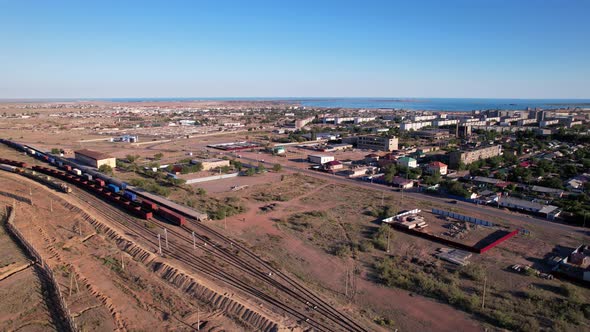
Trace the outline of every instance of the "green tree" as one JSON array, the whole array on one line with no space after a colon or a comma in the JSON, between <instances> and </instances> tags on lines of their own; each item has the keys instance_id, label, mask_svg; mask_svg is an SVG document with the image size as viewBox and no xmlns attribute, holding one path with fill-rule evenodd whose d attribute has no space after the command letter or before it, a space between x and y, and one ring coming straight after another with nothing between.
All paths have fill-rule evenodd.
<instances>
[{"instance_id":1,"label":"green tree","mask_svg":"<svg viewBox=\"0 0 590 332\"><path fill-rule=\"evenodd\" d=\"M52 154L60 154L60 152L61 152L59 148L52 148L51 151Z\"/></svg>"},{"instance_id":2,"label":"green tree","mask_svg":"<svg viewBox=\"0 0 590 332\"><path fill-rule=\"evenodd\" d=\"M154 155L154 159L158 160L162 160L161 159L163 156L163 154L161 153L157 153Z\"/></svg>"},{"instance_id":3,"label":"green tree","mask_svg":"<svg viewBox=\"0 0 590 332\"><path fill-rule=\"evenodd\" d=\"M261 163L260 162L256 168L256 172L261 173L265 172L266 169L265 166Z\"/></svg>"},{"instance_id":4,"label":"green tree","mask_svg":"<svg viewBox=\"0 0 590 332\"><path fill-rule=\"evenodd\" d=\"M466 170L466 166L461 160L458 165L457 170L461 171Z\"/></svg>"},{"instance_id":5,"label":"green tree","mask_svg":"<svg viewBox=\"0 0 590 332\"><path fill-rule=\"evenodd\" d=\"M200 162L198 162L193 165L195 172L199 172L203 170L203 164Z\"/></svg>"},{"instance_id":6,"label":"green tree","mask_svg":"<svg viewBox=\"0 0 590 332\"><path fill-rule=\"evenodd\" d=\"M246 175L248 176L252 176L255 175L256 171L253 167L249 167L246 171Z\"/></svg>"},{"instance_id":7,"label":"green tree","mask_svg":"<svg viewBox=\"0 0 590 332\"><path fill-rule=\"evenodd\" d=\"M282 169L282 165L277 163L278 164L274 164L273 169L274 172L280 172Z\"/></svg>"},{"instance_id":8,"label":"green tree","mask_svg":"<svg viewBox=\"0 0 590 332\"><path fill-rule=\"evenodd\" d=\"M126 154L126 159L131 163L133 163L139 159L141 157L138 155L134 155L128 154L127 156Z\"/></svg>"},{"instance_id":9,"label":"green tree","mask_svg":"<svg viewBox=\"0 0 590 332\"><path fill-rule=\"evenodd\" d=\"M236 170L241 171L242 167L243 169L243 164L239 161L235 160L230 162Z\"/></svg>"},{"instance_id":10,"label":"green tree","mask_svg":"<svg viewBox=\"0 0 590 332\"><path fill-rule=\"evenodd\" d=\"M109 175L111 175L113 174L113 170L111 166L106 164L102 164L98 169L99 172Z\"/></svg>"},{"instance_id":11,"label":"green tree","mask_svg":"<svg viewBox=\"0 0 590 332\"><path fill-rule=\"evenodd\" d=\"M439 172L435 172L435 173L429 176L427 176L424 178L424 182L429 185L434 185L439 183L440 181L440 174Z\"/></svg>"},{"instance_id":12,"label":"green tree","mask_svg":"<svg viewBox=\"0 0 590 332\"><path fill-rule=\"evenodd\" d=\"M384 178L387 183L391 183L397 173L397 169L395 165L396 164L391 164L387 166L386 167L384 171Z\"/></svg>"}]
</instances>

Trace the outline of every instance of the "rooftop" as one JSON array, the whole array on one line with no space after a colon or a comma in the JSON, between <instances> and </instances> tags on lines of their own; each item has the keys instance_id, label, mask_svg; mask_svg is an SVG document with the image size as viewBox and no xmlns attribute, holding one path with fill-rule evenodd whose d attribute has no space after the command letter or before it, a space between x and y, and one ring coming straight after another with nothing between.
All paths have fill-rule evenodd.
<instances>
[{"instance_id":1,"label":"rooftop","mask_svg":"<svg viewBox=\"0 0 590 332\"><path fill-rule=\"evenodd\" d=\"M447 167L447 165L439 161L434 161L429 164L429 166L433 167L437 167L441 168L443 167Z\"/></svg>"},{"instance_id":2,"label":"rooftop","mask_svg":"<svg viewBox=\"0 0 590 332\"><path fill-rule=\"evenodd\" d=\"M78 150L74 151L75 154L79 154L92 159L97 160L102 160L104 159L115 158L111 156L101 152L85 149L80 149L82 150Z\"/></svg>"},{"instance_id":3,"label":"rooftop","mask_svg":"<svg viewBox=\"0 0 590 332\"><path fill-rule=\"evenodd\" d=\"M342 163L339 161L335 160L333 161L327 162L326 165L331 166L341 165Z\"/></svg>"}]
</instances>

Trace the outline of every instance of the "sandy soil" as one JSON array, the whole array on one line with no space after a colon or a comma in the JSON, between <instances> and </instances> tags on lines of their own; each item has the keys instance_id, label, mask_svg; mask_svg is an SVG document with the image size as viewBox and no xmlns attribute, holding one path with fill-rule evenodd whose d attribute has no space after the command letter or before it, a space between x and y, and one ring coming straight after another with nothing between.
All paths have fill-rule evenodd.
<instances>
[{"instance_id":1,"label":"sandy soil","mask_svg":"<svg viewBox=\"0 0 590 332\"><path fill-rule=\"evenodd\" d=\"M72 200L67 195L55 192L31 182L33 206L23 203L17 203L15 224L39 251L53 269L66 295L66 301L78 325L85 330L105 331L118 329L123 330L148 330L156 327L167 330L191 330L196 322L196 303L187 300L180 292L152 274L142 265L134 261L130 257L100 235L95 235L83 243L81 240L95 231L92 227L65 206L67 200ZM28 195L29 188L28 181L12 174L2 172L0 176L0 185L4 188L10 187L12 192L19 195ZM207 330L222 326L236 330L242 329L218 314L201 308L200 316L201 322L207 322ZM121 268L121 258L125 268Z\"/></svg>"},{"instance_id":2,"label":"sandy soil","mask_svg":"<svg viewBox=\"0 0 590 332\"><path fill-rule=\"evenodd\" d=\"M11 237L7 234L3 225L0 229L0 274L7 276L0 281L0 313L0 331L48 331L55 329L43 296L39 277L32 265L23 270L19 268L30 262ZM0 220L4 221L4 207L14 201L6 196L0 195ZM21 270L12 274L15 270ZM4 183L0 180L0 185Z\"/></svg>"},{"instance_id":3,"label":"sandy soil","mask_svg":"<svg viewBox=\"0 0 590 332\"><path fill-rule=\"evenodd\" d=\"M300 212L316 210L317 206L303 204L300 200L326 190L328 185L323 184L288 202L279 202L276 211L262 214L259 208L269 203L263 202L248 202L248 212L237 216L227 218L227 227L229 233L250 243L259 251L276 250L272 252L261 253L289 266L289 270L321 291L342 300L344 300L346 271L351 269L352 262L343 260L327 254L293 235L288 231L277 226L276 219L284 218L295 211ZM446 305L418 296L410 296L407 292L383 287L376 284L366 275L361 275L357 282L357 293L353 303L345 304L348 310L358 311L365 308L393 318L397 327L404 331L430 330L445 331L480 331L482 326L467 315ZM321 204L323 209L330 209L330 205ZM222 222L210 221L220 226ZM268 242L273 243L269 247Z\"/></svg>"}]
</instances>

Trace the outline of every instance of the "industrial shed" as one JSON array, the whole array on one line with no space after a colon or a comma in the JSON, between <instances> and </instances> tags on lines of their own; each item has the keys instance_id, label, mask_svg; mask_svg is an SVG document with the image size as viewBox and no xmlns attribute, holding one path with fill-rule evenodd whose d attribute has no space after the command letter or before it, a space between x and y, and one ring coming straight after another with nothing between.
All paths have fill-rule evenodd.
<instances>
[{"instance_id":1,"label":"industrial shed","mask_svg":"<svg viewBox=\"0 0 590 332\"><path fill-rule=\"evenodd\" d=\"M116 167L116 158L100 152L86 149L74 151L75 159L80 162L86 165L93 167L98 168L103 165L107 165L111 167Z\"/></svg>"}]
</instances>

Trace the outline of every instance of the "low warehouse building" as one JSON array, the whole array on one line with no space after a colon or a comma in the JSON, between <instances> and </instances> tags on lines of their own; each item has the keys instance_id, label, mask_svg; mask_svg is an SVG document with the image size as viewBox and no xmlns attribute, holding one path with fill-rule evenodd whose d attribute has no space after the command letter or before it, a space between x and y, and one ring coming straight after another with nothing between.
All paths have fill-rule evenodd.
<instances>
[{"instance_id":1,"label":"low warehouse building","mask_svg":"<svg viewBox=\"0 0 590 332\"><path fill-rule=\"evenodd\" d=\"M316 155L308 155L308 160L310 163L319 164L321 165L331 161L333 161L335 160L334 156L326 155L314 154Z\"/></svg>"},{"instance_id":2,"label":"low warehouse building","mask_svg":"<svg viewBox=\"0 0 590 332\"><path fill-rule=\"evenodd\" d=\"M93 167L98 168L103 165L107 165L113 168L116 167L116 158L100 152L86 149L74 151L75 159L80 162L89 166Z\"/></svg>"}]
</instances>

